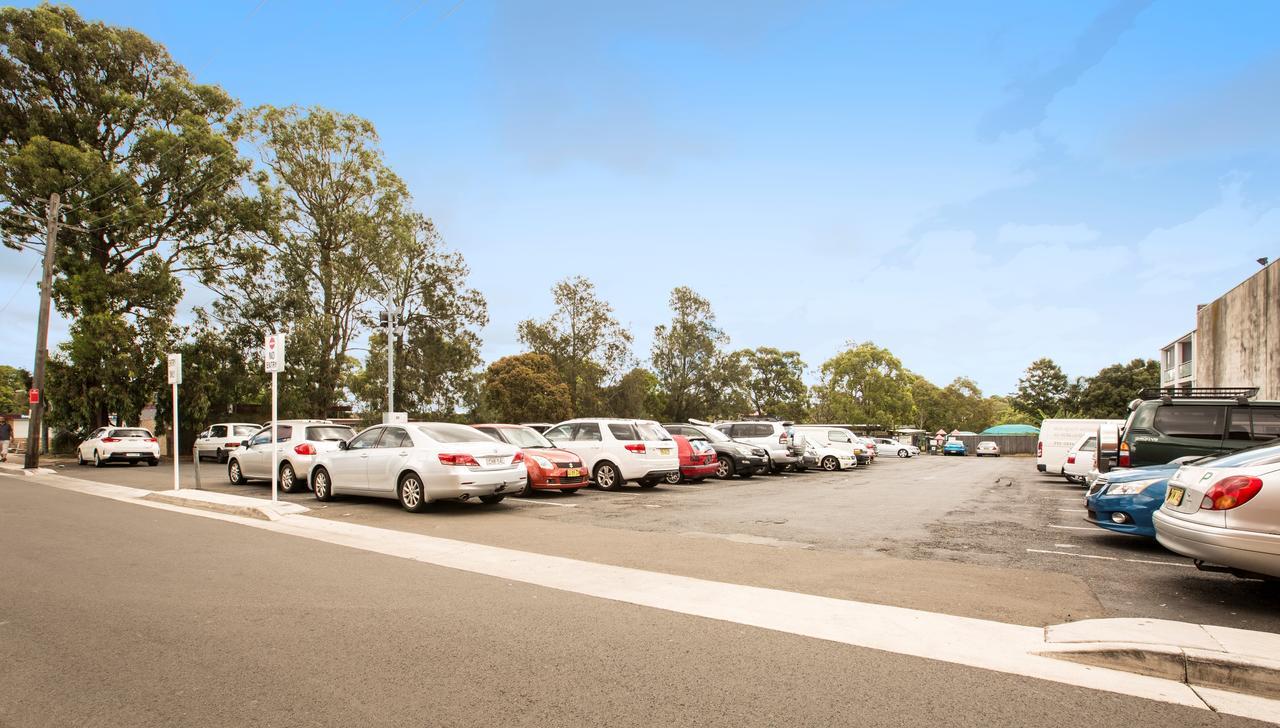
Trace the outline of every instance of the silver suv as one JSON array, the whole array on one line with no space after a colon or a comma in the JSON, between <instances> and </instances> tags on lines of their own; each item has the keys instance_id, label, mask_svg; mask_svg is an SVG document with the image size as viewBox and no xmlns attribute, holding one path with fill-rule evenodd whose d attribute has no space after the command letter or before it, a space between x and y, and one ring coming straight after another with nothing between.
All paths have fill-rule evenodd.
<instances>
[{"instance_id":1,"label":"silver suv","mask_svg":"<svg viewBox=\"0 0 1280 728\"><path fill-rule=\"evenodd\" d=\"M324 420L285 420L277 422L277 440L275 449L278 454L279 484L282 492L294 492L306 487L317 453L338 449L338 443L351 439L356 434L351 427ZM272 479L271 425L267 423L263 428L241 443L241 447L228 455L228 479L235 484L242 484L251 479Z\"/></svg>"},{"instance_id":2,"label":"silver suv","mask_svg":"<svg viewBox=\"0 0 1280 728\"><path fill-rule=\"evenodd\" d=\"M734 440L747 443L765 449L768 455L770 470L774 473L780 473L789 465L798 471L804 471L803 456L805 452L805 440L803 434L797 433L792 423L787 421L737 421L717 423L714 427Z\"/></svg>"}]
</instances>

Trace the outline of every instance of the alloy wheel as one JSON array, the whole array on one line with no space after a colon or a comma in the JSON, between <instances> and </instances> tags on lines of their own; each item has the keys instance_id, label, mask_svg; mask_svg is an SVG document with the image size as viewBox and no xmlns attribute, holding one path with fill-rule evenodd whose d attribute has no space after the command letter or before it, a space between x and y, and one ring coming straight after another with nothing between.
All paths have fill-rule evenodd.
<instances>
[{"instance_id":1,"label":"alloy wheel","mask_svg":"<svg viewBox=\"0 0 1280 728\"><path fill-rule=\"evenodd\" d=\"M423 502L422 483L415 477L411 475L406 477L401 481L400 490L400 500L403 506L406 510L415 511L421 508Z\"/></svg>"},{"instance_id":2,"label":"alloy wheel","mask_svg":"<svg viewBox=\"0 0 1280 728\"><path fill-rule=\"evenodd\" d=\"M681 481L681 476L679 472L674 472L676 473L671 473L665 476L665 482L672 485L678 485Z\"/></svg>"},{"instance_id":3,"label":"alloy wheel","mask_svg":"<svg viewBox=\"0 0 1280 728\"><path fill-rule=\"evenodd\" d=\"M839 465L837 459L831 456L827 456L822 461L822 466L825 471L834 471L838 469Z\"/></svg>"}]
</instances>

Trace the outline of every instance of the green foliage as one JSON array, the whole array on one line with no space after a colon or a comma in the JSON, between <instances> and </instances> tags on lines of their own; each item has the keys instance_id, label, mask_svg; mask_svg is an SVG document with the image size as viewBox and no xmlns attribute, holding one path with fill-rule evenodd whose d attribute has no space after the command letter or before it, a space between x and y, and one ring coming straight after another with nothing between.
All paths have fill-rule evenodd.
<instances>
[{"instance_id":1,"label":"green foliage","mask_svg":"<svg viewBox=\"0 0 1280 728\"><path fill-rule=\"evenodd\" d=\"M1019 381L1016 392L1012 398L1013 407L1038 422L1046 418L1063 416L1070 411L1072 390L1067 377L1055 362L1048 358L1042 358L1033 362Z\"/></svg>"},{"instance_id":2,"label":"green foliage","mask_svg":"<svg viewBox=\"0 0 1280 728\"><path fill-rule=\"evenodd\" d=\"M641 367L635 367L622 376L617 383L605 388L602 394L604 411L605 416L663 420L669 407L656 374L649 370Z\"/></svg>"},{"instance_id":3,"label":"green foliage","mask_svg":"<svg viewBox=\"0 0 1280 728\"><path fill-rule=\"evenodd\" d=\"M1084 417L1102 419L1124 419L1127 415L1129 402L1138 396L1143 388L1160 386L1160 363L1153 359L1134 359L1127 364L1115 364L1104 368L1093 377L1086 380L1078 396L1077 406Z\"/></svg>"},{"instance_id":4,"label":"green foliage","mask_svg":"<svg viewBox=\"0 0 1280 728\"><path fill-rule=\"evenodd\" d=\"M525 320L519 323L517 330L519 339L533 351L549 356L570 392L571 410L574 416L594 413L601 405L601 388L615 381L633 358L631 352L632 335L614 318L612 308L597 296L594 284L584 277L576 276L558 282L551 288L556 309L546 321Z\"/></svg>"},{"instance_id":5,"label":"green foliage","mask_svg":"<svg viewBox=\"0 0 1280 728\"><path fill-rule=\"evenodd\" d=\"M671 323L655 326L651 357L658 384L666 402L667 416L674 420L681 421L704 413L709 390L719 385L707 377L712 364L720 355L719 348L728 342L728 337L716 326L714 313L709 302L691 289L681 286L672 290L669 301L673 316Z\"/></svg>"},{"instance_id":6,"label":"green foliage","mask_svg":"<svg viewBox=\"0 0 1280 728\"><path fill-rule=\"evenodd\" d=\"M742 378L733 381L740 381L755 413L771 415L791 420L801 420L805 419L808 390L802 379L806 366L798 352L781 350L770 347L759 347L753 350L746 348L735 353L742 363L744 370ZM722 386L730 386L730 381L722 381Z\"/></svg>"},{"instance_id":7,"label":"green foliage","mask_svg":"<svg viewBox=\"0 0 1280 728\"><path fill-rule=\"evenodd\" d=\"M498 423L559 422L570 417L572 409L568 386L561 380L559 371L550 357L536 351L502 358L490 365L483 375L484 384L480 416L486 421Z\"/></svg>"},{"instance_id":8,"label":"green foliage","mask_svg":"<svg viewBox=\"0 0 1280 728\"><path fill-rule=\"evenodd\" d=\"M891 352L868 341L849 348L826 361L821 368L822 382L814 388L815 402L815 416L821 421L879 425L885 427L895 427L909 419L913 410L911 395L911 379L899 360Z\"/></svg>"},{"instance_id":9,"label":"green foliage","mask_svg":"<svg viewBox=\"0 0 1280 728\"><path fill-rule=\"evenodd\" d=\"M31 374L27 370L5 365L0 365L0 413L15 415L26 413L29 409L28 398L28 391Z\"/></svg>"},{"instance_id":10,"label":"green foliage","mask_svg":"<svg viewBox=\"0 0 1280 728\"><path fill-rule=\"evenodd\" d=\"M195 435L214 422L225 421L238 421L244 418L231 413L235 405L256 405L269 406L269 389L267 375L262 370L261 360L253 356L223 331L212 328L207 318L201 314L182 342L172 348L183 356L183 375L179 390L179 444L184 452L189 451ZM172 428L172 398L167 384L161 384L162 391L156 399L156 433L168 433Z\"/></svg>"}]
</instances>

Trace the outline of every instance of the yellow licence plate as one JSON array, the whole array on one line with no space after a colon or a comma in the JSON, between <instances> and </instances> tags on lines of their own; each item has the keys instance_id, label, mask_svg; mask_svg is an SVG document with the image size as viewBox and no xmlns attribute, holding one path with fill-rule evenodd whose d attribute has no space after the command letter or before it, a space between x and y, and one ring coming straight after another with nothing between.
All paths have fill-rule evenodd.
<instances>
[{"instance_id":1,"label":"yellow licence plate","mask_svg":"<svg viewBox=\"0 0 1280 728\"><path fill-rule=\"evenodd\" d=\"M659 448L658 451L659 454L664 455L670 454L671 451L670 448Z\"/></svg>"},{"instance_id":2,"label":"yellow licence plate","mask_svg":"<svg viewBox=\"0 0 1280 728\"><path fill-rule=\"evenodd\" d=\"M1170 487L1167 493L1166 502L1174 506L1180 506L1183 500L1185 492L1185 489L1181 487Z\"/></svg>"},{"instance_id":3,"label":"yellow licence plate","mask_svg":"<svg viewBox=\"0 0 1280 728\"><path fill-rule=\"evenodd\" d=\"M566 477L573 478L580 477L582 470L574 468L575 469L568 469L566 472Z\"/></svg>"}]
</instances>

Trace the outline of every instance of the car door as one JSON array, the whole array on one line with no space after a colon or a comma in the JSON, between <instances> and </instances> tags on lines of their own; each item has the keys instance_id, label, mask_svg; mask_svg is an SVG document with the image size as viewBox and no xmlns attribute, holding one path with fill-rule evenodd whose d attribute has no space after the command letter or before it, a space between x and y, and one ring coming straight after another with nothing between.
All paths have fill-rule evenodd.
<instances>
[{"instance_id":1,"label":"car door","mask_svg":"<svg viewBox=\"0 0 1280 728\"><path fill-rule=\"evenodd\" d=\"M413 442L408 432L400 427L385 427L375 447L367 449L366 472L365 483L369 490L384 493L395 493L400 474L404 469L411 453Z\"/></svg>"},{"instance_id":2,"label":"car door","mask_svg":"<svg viewBox=\"0 0 1280 728\"><path fill-rule=\"evenodd\" d=\"M1160 434L1151 441L1141 441L1138 450L1143 464L1163 464L1181 456L1214 454L1223 451L1227 420L1227 406L1215 404L1166 404L1156 409L1151 428Z\"/></svg>"},{"instance_id":3,"label":"car door","mask_svg":"<svg viewBox=\"0 0 1280 728\"><path fill-rule=\"evenodd\" d=\"M86 460L91 460L94 450L98 445L100 440L107 428L100 428L90 433L84 442L80 445L81 457Z\"/></svg>"},{"instance_id":4,"label":"car door","mask_svg":"<svg viewBox=\"0 0 1280 728\"><path fill-rule=\"evenodd\" d=\"M225 425L214 425L209 428L197 442L197 447L201 455L209 455L214 453L226 442L229 435L228 427Z\"/></svg>"},{"instance_id":5,"label":"car door","mask_svg":"<svg viewBox=\"0 0 1280 728\"><path fill-rule=\"evenodd\" d=\"M571 450L582 458L585 466L589 472L594 468L595 464L607 454L600 427L596 422L586 422L582 423L575 423L573 427Z\"/></svg>"},{"instance_id":6,"label":"car door","mask_svg":"<svg viewBox=\"0 0 1280 728\"><path fill-rule=\"evenodd\" d=\"M371 453L375 451L380 438L386 428L378 425L365 430L348 442L346 449L340 449L327 457L331 481L336 488L347 492L369 491L368 465Z\"/></svg>"},{"instance_id":7,"label":"car door","mask_svg":"<svg viewBox=\"0 0 1280 728\"><path fill-rule=\"evenodd\" d=\"M242 474L247 477L270 477L270 446L271 432L270 428L264 428L253 435L249 440L249 445L237 452L237 460Z\"/></svg>"}]
</instances>

